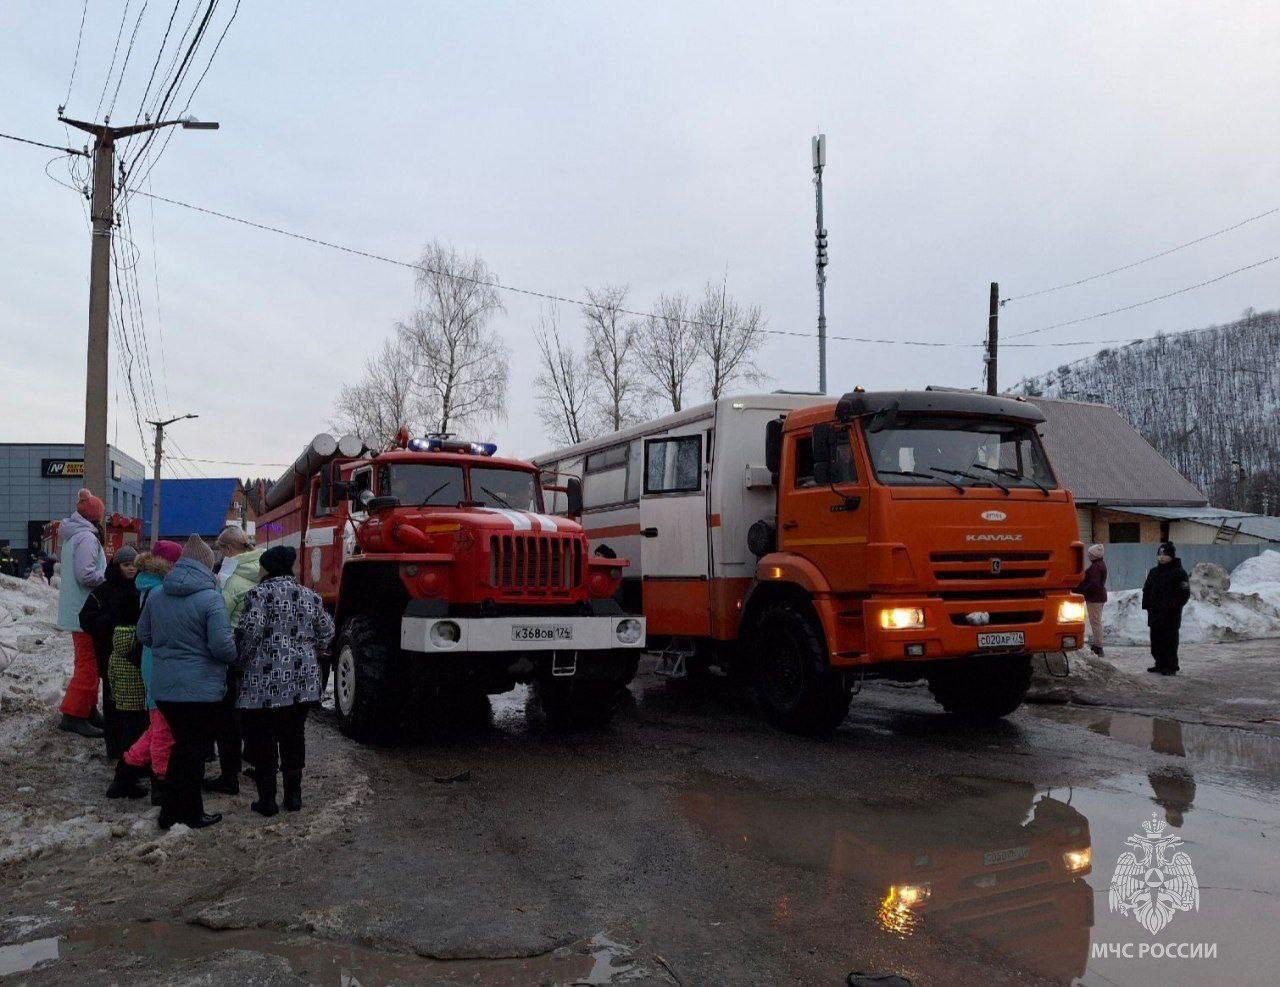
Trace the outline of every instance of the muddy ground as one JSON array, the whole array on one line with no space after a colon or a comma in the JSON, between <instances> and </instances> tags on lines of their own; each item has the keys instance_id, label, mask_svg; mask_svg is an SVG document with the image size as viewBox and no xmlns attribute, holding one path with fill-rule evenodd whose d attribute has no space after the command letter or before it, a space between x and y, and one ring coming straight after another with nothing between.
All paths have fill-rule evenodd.
<instances>
[{"instance_id":1,"label":"muddy ground","mask_svg":"<svg viewBox=\"0 0 1280 987\"><path fill-rule=\"evenodd\" d=\"M310 722L304 812L264 820L249 811L250 794L209 798L225 822L206 831L158 833L147 804L104 801L109 772L98 745L52 730L54 716L43 710L6 710L0 720L0 944L0 971L17 983L387 984L392 983L843 983L849 971L893 972L920 984L1045 982L1128 983L1273 982L1280 917L1280 814L1275 799L1280 743L1261 706L1234 720L1161 695L1127 670L1109 689L1087 674L1074 684L1118 708L1038 703L989 728L964 727L938 712L923 688L867 684L835 739L819 743L779 734L757 721L723 682L673 682L644 673L631 688L635 699L607 731L566 736L551 733L521 691L496 699L488 719L451 741L398 749L361 748L341 736L327 711ZM1107 885L1126 839L1153 815L1183 841L1200 881L1199 910L1180 912L1157 937L1108 907ZM1217 942L1216 959L1091 959L1091 943ZM1266 642L1255 659L1271 671L1280 660L1280 642ZM1120 710L1125 705L1168 708L1159 718Z\"/></svg>"}]
</instances>

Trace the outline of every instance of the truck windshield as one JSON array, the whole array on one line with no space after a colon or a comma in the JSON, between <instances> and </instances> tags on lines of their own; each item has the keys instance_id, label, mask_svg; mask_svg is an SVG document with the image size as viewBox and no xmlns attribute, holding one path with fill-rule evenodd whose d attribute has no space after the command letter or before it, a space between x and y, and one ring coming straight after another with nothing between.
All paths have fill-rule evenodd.
<instances>
[{"instance_id":1,"label":"truck windshield","mask_svg":"<svg viewBox=\"0 0 1280 987\"><path fill-rule=\"evenodd\" d=\"M1051 488L1056 486L1039 438L1030 426L1015 423L939 417L921 417L902 420L895 425L876 432L866 431L866 439L871 461L879 480L886 485L921 486L961 485L968 486Z\"/></svg>"},{"instance_id":2,"label":"truck windshield","mask_svg":"<svg viewBox=\"0 0 1280 987\"><path fill-rule=\"evenodd\" d=\"M478 467L472 467L470 471L471 502L477 506L481 506L524 511L541 512L540 490L535 473L524 470Z\"/></svg>"},{"instance_id":3,"label":"truck windshield","mask_svg":"<svg viewBox=\"0 0 1280 987\"><path fill-rule=\"evenodd\" d=\"M420 463L403 463L388 466L387 480L382 492L396 497L402 506L458 506L464 498L463 470L460 465L443 465Z\"/></svg>"}]
</instances>

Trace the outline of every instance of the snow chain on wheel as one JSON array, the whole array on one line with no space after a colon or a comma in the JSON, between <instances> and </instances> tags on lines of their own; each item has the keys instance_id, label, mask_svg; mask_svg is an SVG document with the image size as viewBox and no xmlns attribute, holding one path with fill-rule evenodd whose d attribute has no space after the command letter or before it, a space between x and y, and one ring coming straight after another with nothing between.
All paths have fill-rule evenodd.
<instances>
[{"instance_id":1,"label":"snow chain on wheel","mask_svg":"<svg viewBox=\"0 0 1280 987\"><path fill-rule=\"evenodd\" d=\"M847 716L851 693L842 675L831 669L821 629L808 609L788 602L776 602L766 606L754 623L754 644L751 665L756 699L766 718L780 729L796 734L824 736L833 732Z\"/></svg>"},{"instance_id":2,"label":"snow chain on wheel","mask_svg":"<svg viewBox=\"0 0 1280 987\"><path fill-rule=\"evenodd\" d=\"M935 699L948 713L974 721L993 721L1013 713L1022 703L1031 683L1032 669L1030 655L1000 655L977 658L962 662L929 676L928 685Z\"/></svg>"},{"instance_id":3,"label":"snow chain on wheel","mask_svg":"<svg viewBox=\"0 0 1280 987\"><path fill-rule=\"evenodd\" d=\"M364 616L354 616L344 624L336 647L333 672L335 705L340 728L345 735L362 742L390 743L400 736L406 694L404 669L398 649L390 645L374 621Z\"/></svg>"}]
</instances>

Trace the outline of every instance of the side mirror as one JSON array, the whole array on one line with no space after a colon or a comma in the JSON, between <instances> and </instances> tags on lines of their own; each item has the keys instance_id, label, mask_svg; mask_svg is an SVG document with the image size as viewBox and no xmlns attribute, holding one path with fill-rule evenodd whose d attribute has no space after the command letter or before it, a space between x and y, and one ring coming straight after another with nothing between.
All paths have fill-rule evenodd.
<instances>
[{"instance_id":1,"label":"side mirror","mask_svg":"<svg viewBox=\"0 0 1280 987\"><path fill-rule=\"evenodd\" d=\"M400 506L398 498L391 496L375 496L371 490L363 489L356 499L361 508L370 513L376 513L381 511L393 509Z\"/></svg>"},{"instance_id":2,"label":"side mirror","mask_svg":"<svg viewBox=\"0 0 1280 987\"><path fill-rule=\"evenodd\" d=\"M770 473L776 475L780 472L782 443L783 421L779 419L773 419L766 423L765 429L766 433L765 440L765 465Z\"/></svg>"},{"instance_id":3,"label":"side mirror","mask_svg":"<svg viewBox=\"0 0 1280 987\"><path fill-rule=\"evenodd\" d=\"M574 477L570 477L566 479L565 488L568 515L575 518L581 517L583 509L583 496L581 479Z\"/></svg>"},{"instance_id":4,"label":"side mirror","mask_svg":"<svg viewBox=\"0 0 1280 987\"><path fill-rule=\"evenodd\" d=\"M831 423L818 423L813 426L812 433L813 480L820 486L826 486L831 483L835 433Z\"/></svg>"}]
</instances>

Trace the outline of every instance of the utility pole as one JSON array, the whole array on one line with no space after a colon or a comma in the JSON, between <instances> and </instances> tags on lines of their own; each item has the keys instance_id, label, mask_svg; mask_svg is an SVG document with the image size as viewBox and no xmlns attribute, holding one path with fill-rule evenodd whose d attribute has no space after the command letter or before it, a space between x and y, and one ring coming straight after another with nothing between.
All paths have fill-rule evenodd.
<instances>
[{"instance_id":1,"label":"utility pole","mask_svg":"<svg viewBox=\"0 0 1280 987\"><path fill-rule=\"evenodd\" d=\"M814 174L816 214L815 245L816 249L816 281L818 293L818 353L819 375L818 392L824 395L827 391L826 336L825 293L826 278L825 269L828 263L827 250L827 231L824 226L823 215L823 195L822 176L826 158L825 134L818 134L811 139L812 162Z\"/></svg>"},{"instance_id":2,"label":"utility pole","mask_svg":"<svg viewBox=\"0 0 1280 987\"><path fill-rule=\"evenodd\" d=\"M160 537L160 507L161 503L160 486L164 428L178 421L197 418L197 414L187 414L161 421L148 420L148 424L152 424L155 428L153 484L150 541L152 547Z\"/></svg>"},{"instance_id":3,"label":"utility pole","mask_svg":"<svg viewBox=\"0 0 1280 987\"><path fill-rule=\"evenodd\" d=\"M114 220L114 194L115 142L119 139L177 124L185 129L219 129L217 122L200 122L192 118L118 127L109 126L109 116L102 125L64 118L59 107L59 121L94 136L92 207L91 266L84 445L85 485L104 497L107 487L107 440L111 243Z\"/></svg>"},{"instance_id":4,"label":"utility pole","mask_svg":"<svg viewBox=\"0 0 1280 987\"><path fill-rule=\"evenodd\" d=\"M997 282L991 282L990 287L989 314L985 362L985 371L987 390L987 395L998 395L998 331L999 287Z\"/></svg>"}]
</instances>

